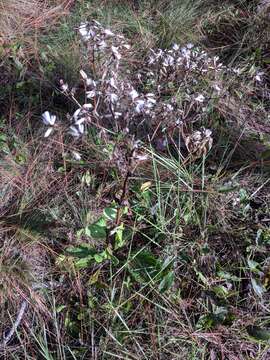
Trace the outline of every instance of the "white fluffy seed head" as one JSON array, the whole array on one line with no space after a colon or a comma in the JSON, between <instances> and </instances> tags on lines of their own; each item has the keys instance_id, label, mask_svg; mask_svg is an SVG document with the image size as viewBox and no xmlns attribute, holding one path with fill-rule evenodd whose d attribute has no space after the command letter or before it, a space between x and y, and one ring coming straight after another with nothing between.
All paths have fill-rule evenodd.
<instances>
[{"instance_id":1,"label":"white fluffy seed head","mask_svg":"<svg viewBox=\"0 0 270 360\"><path fill-rule=\"evenodd\" d=\"M53 130L53 127L49 127L46 131L44 135L44 139L45 138L49 137Z\"/></svg>"},{"instance_id":2,"label":"white fluffy seed head","mask_svg":"<svg viewBox=\"0 0 270 360\"><path fill-rule=\"evenodd\" d=\"M56 115L51 115L49 111L45 111L42 115L42 120L45 125L49 125L53 126L55 123L56 119Z\"/></svg>"},{"instance_id":3,"label":"white fluffy seed head","mask_svg":"<svg viewBox=\"0 0 270 360\"><path fill-rule=\"evenodd\" d=\"M81 159L81 154L75 151L72 151L72 155L73 157L76 161L80 161Z\"/></svg>"},{"instance_id":4,"label":"white fluffy seed head","mask_svg":"<svg viewBox=\"0 0 270 360\"><path fill-rule=\"evenodd\" d=\"M84 70L80 70L80 74L84 81L85 79L85 82L88 78L87 75Z\"/></svg>"},{"instance_id":5,"label":"white fluffy seed head","mask_svg":"<svg viewBox=\"0 0 270 360\"><path fill-rule=\"evenodd\" d=\"M80 137L80 134L78 130L75 126L70 126L69 129L69 134L74 137L76 138Z\"/></svg>"}]
</instances>

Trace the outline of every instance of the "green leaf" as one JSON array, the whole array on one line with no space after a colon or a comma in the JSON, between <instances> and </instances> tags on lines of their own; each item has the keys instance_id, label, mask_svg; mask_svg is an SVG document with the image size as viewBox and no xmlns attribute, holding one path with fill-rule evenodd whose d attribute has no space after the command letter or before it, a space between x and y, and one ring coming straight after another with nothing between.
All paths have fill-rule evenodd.
<instances>
[{"instance_id":1,"label":"green leaf","mask_svg":"<svg viewBox=\"0 0 270 360\"><path fill-rule=\"evenodd\" d=\"M198 321L196 325L197 330L198 329L210 329L218 325L219 324L225 324L229 322L233 319L231 315L225 307L216 307L216 309L212 312L208 314L204 315L201 316Z\"/></svg>"},{"instance_id":2,"label":"green leaf","mask_svg":"<svg viewBox=\"0 0 270 360\"><path fill-rule=\"evenodd\" d=\"M81 228L83 229L81 229L76 232L76 236L79 240L84 231L86 233L85 229Z\"/></svg>"},{"instance_id":3,"label":"green leaf","mask_svg":"<svg viewBox=\"0 0 270 360\"><path fill-rule=\"evenodd\" d=\"M105 208L103 212L104 216L109 220L114 221L116 219L117 215L117 209L115 208Z\"/></svg>"},{"instance_id":4,"label":"green leaf","mask_svg":"<svg viewBox=\"0 0 270 360\"><path fill-rule=\"evenodd\" d=\"M229 280L237 282L241 281L241 279L236 276L224 271L218 271L217 274L219 277L225 280Z\"/></svg>"},{"instance_id":5,"label":"green leaf","mask_svg":"<svg viewBox=\"0 0 270 360\"><path fill-rule=\"evenodd\" d=\"M106 238L107 234L106 229L106 227L98 225L97 223L90 225L86 228L88 229L87 231L90 235L91 237L95 239L99 239Z\"/></svg>"},{"instance_id":6,"label":"green leaf","mask_svg":"<svg viewBox=\"0 0 270 360\"><path fill-rule=\"evenodd\" d=\"M106 227L107 225L106 221L102 215L95 223L97 225L102 227Z\"/></svg>"},{"instance_id":7,"label":"green leaf","mask_svg":"<svg viewBox=\"0 0 270 360\"><path fill-rule=\"evenodd\" d=\"M174 275L173 271L171 271L166 275L165 275L159 285L159 291L162 293L166 292L173 284L175 276Z\"/></svg>"},{"instance_id":8,"label":"green leaf","mask_svg":"<svg viewBox=\"0 0 270 360\"><path fill-rule=\"evenodd\" d=\"M155 278L159 272L161 268L161 266L160 262L153 254L146 250L144 250L137 254L136 255L134 259L129 263L129 270L132 275L135 279L137 281L140 283L144 283Z\"/></svg>"},{"instance_id":9,"label":"green leaf","mask_svg":"<svg viewBox=\"0 0 270 360\"><path fill-rule=\"evenodd\" d=\"M24 164L25 163L27 159L25 155L23 154L17 154L15 157L15 159L16 163L20 164Z\"/></svg>"},{"instance_id":10,"label":"green leaf","mask_svg":"<svg viewBox=\"0 0 270 360\"><path fill-rule=\"evenodd\" d=\"M216 324L220 324L224 323L224 322L226 319L228 315L228 311L227 308L223 307L217 307L214 312L213 314L214 316L215 322Z\"/></svg>"},{"instance_id":11,"label":"green leaf","mask_svg":"<svg viewBox=\"0 0 270 360\"><path fill-rule=\"evenodd\" d=\"M60 305L56 307L56 313L59 313L66 308L66 305Z\"/></svg>"},{"instance_id":12,"label":"green leaf","mask_svg":"<svg viewBox=\"0 0 270 360\"><path fill-rule=\"evenodd\" d=\"M216 286L212 289L214 292L218 297L226 299L228 297L229 293L228 289L225 287L221 285L220 286Z\"/></svg>"},{"instance_id":13,"label":"green leaf","mask_svg":"<svg viewBox=\"0 0 270 360\"><path fill-rule=\"evenodd\" d=\"M207 278L203 275L201 271L200 271L195 268L194 269L199 279L203 284L208 286L209 283L208 282Z\"/></svg>"},{"instance_id":14,"label":"green leaf","mask_svg":"<svg viewBox=\"0 0 270 360\"><path fill-rule=\"evenodd\" d=\"M260 265L259 263L253 260L248 259L247 262L249 267L251 271L257 273L259 272L258 268Z\"/></svg>"},{"instance_id":15,"label":"green leaf","mask_svg":"<svg viewBox=\"0 0 270 360\"><path fill-rule=\"evenodd\" d=\"M248 334L258 340L269 341L270 339L270 330L262 328L258 326L254 326L250 325L251 326L247 326L246 331L247 329Z\"/></svg>"},{"instance_id":16,"label":"green leaf","mask_svg":"<svg viewBox=\"0 0 270 360\"><path fill-rule=\"evenodd\" d=\"M91 285L96 284L98 281L101 270L102 269L98 269L95 273L91 275L88 281L88 284Z\"/></svg>"},{"instance_id":17,"label":"green leaf","mask_svg":"<svg viewBox=\"0 0 270 360\"><path fill-rule=\"evenodd\" d=\"M66 249L66 252L70 255L74 257L81 258L85 258L90 256L94 256L95 253L96 255L96 250L91 247L87 244L81 244L75 247L70 247Z\"/></svg>"},{"instance_id":18,"label":"green leaf","mask_svg":"<svg viewBox=\"0 0 270 360\"><path fill-rule=\"evenodd\" d=\"M261 284L256 280L253 278L251 278L251 281L254 292L260 297L262 297L265 291L265 289L262 284Z\"/></svg>"},{"instance_id":19,"label":"green leaf","mask_svg":"<svg viewBox=\"0 0 270 360\"><path fill-rule=\"evenodd\" d=\"M93 258L92 256L90 257L86 257L79 260L75 261L74 266L75 264L76 269L80 270L83 269L88 268L93 262Z\"/></svg>"},{"instance_id":20,"label":"green leaf","mask_svg":"<svg viewBox=\"0 0 270 360\"><path fill-rule=\"evenodd\" d=\"M78 315L77 314L77 319L80 321L85 319L87 315L87 312L85 311L80 311Z\"/></svg>"},{"instance_id":21,"label":"green leaf","mask_svg":"<svg viewBox=\"0 0 270 360\"><path fill-rule=\"evenodd\" d=\"M113 255L113 252L111 246L108 246L104 251L106 255L106 259L108 259L112 260L113 265L118 265L119 263L119 262L118 258Z\"/></svg>"},{"instance_id":22,"label":"green leaf","mask_svg":"<svg viewBox=\"0 0 270 360\"><path fill-rule=\"evenodd\" d=\"M161 268L161 271L163 271L167 269L168 269L169 266L171 266L174 260L174 257L170 256L168 256L164 261Z\"/></svg>"},{"instance_id":23,"label":"green leaf","mask_svg":"<svg viewBox=\"0 0 270 360\"><path fill-rule=\"evenodd\" d=\"M227 193L237 190L238 186L239 185L235 185L229 184L231 185L225 185L218 188L218 192L223 193Z\"/></svg>"},{"instance_id":24,"label":"green leaf","mask_svg":"<svg viewBox=\"0 0 270 360\"><path fill-rule=\"evenodd\" d=\"M97 263L102 263L106 257L105 258L103 253L100 254L96 254L94 255L94 259L96 262Z\"/></svg>"},{"instance_id":25,"label":"green leaf","mask_svg":"<svg viewBox=\"0 0 270 360\"><path fill-rule=\"evenodd\" d=\"M168 290L171 286L174 280L174 274L171 270L171 265L173 261L173 257L167 257L163 263L162 263L160 259L154 256L150 251L144 250L137 254L133 260L129 264L129 270L134 279L140 283L146 283L150 282L158 284L158 288L160 292L164 292Z\"/></svg>"},{"instance_id":26,"label":"green leaf","mask_svg":"<svg viewBox=\"0 0 270 360\"><path fill-rule=\"evenodd\" d=\"M92 248L87 244L80 244L79 246L73 247L66 249L66 252L70 255L74 257L79 259L74 262L75 267L78 269L83 269L89 267L94 261L100 264L103 260L108 258L106 251L104 251L101 253L97 253L97 251L93 248Z\"/></svg>"},{"instance_id":27,"label":"green leaf","mask_svg":"<svg viewBox=\"0 0 270 360\"><path fill-rule=\"evenodd\" d=\"M196 328L200 330L202 329L203 330L211 329L215 324L215 322L214 318L212 314L206 314L208 315L203 315L201 316L196 324Z\"/></svg>"},{"instance_id":28,"label":"green leaf","mask_svg":"<svg viewBox=\"0 0 270 360\"><path fill-rule=\"evenodd\" d=\"M124 246L125 242L124 236L123 238L124 225L122 222L121 225L116 228L115 231L115 249L118 249Z\"/></svg>"},{"instance_id":29,"label":"green leaf","mask_svg":"<svg viewBox=\"0 0 270 360\"><path fill-rule=\"evenodd\" d=\"M2 133L0 133L0 142L4 142L7 141L7 137L6 134Z\"/></svg>"},{"instance_id":30,"label":"green leaf","mask_svg":"<svg viewBox=\"0 0 270 360\"><path fill-rule=\"evenodd\" d=\"M244 203L248 202L249 198L249 196L246 190L242 188L239 191L240 203Z\"/></svg>"}]
</instances>

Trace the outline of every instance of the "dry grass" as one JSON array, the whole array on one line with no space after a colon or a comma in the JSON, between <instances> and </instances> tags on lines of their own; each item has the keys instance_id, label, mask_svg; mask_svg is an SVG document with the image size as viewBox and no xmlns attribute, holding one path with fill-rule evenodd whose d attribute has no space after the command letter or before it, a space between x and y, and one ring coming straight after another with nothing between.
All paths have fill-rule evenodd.
<instances>
[{"instance_id":1,"label":"dry grass","mask_svg":"<svg viewBox=\"0 0 270 360\"><path fill-rule=\"evenodd\" d=\"M17 39L24 36L28 32L35 32L41 29L45 29L54 24L60 19L68 14L70 7L74 4L74 0L56 0L52 2L39 0L2 0L0 7L0 11L1 15L0 18L1 34L0 32L2 42L5 43L13 39Z\"/></svg>"}]
</instances>

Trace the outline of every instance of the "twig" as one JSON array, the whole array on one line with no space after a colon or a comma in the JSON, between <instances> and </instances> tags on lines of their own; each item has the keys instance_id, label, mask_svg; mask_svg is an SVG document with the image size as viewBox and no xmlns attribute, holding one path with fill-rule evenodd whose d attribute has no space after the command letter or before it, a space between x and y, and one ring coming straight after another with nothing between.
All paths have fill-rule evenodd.
<instances>
[{"instance_id":1,"label":"twig","mask_svg":"<svg viewBox=\"0 0 270 360\"><path fill-rule=\"evenodd\" d=\"M24 300L21 305L19 312L18 312L16 320L11 328L6 335L5 334L2 341L0 344L0 349L6 346L13 336L19 326L21 322L27 307L27 301Z\"/></svg>"}]
</instances>

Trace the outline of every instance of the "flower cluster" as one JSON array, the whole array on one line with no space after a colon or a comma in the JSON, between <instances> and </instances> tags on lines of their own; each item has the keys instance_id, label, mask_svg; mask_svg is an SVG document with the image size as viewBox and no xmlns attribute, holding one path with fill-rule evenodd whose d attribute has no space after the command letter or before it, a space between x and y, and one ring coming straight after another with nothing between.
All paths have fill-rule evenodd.
<instances>
[{"instance_id":1,"label":"flower cluster","mask_svg":"<svg viewBox=\"0 0 270 360\"><path fill-rule=\"evenodd\" d=\"M139 78L140 75L138 71L138 79L131 79L126 69L119 70L119 62L122 57L122 52L131 48L122 35L117 35L110 30L103 27L98 22L94 21L89 23L82 23L79 28L79 31L83 41L87 46L88 52L103 53L102 59L107 65L102 67L96 66L100 71L93 79L82 70L81 73L85 85L87 98L93 103L94 107L93 113L94 117L98 122L106 125L110 124L118 130L120 129L128 131L137 129L139 124L152 122L153 128L160 117L169 121L174 113L174 121L178 121L179 114L178 110L172 105L171 101L165 101L158 95L158 89L153 89L153 91L145 92L139 91L140 85L143 85L143 79Z\"/></svg>"},{"instance_id":2,"label":"flower cluster","mask_svg":"<svg viewBox=\"0 0 270 360\"><path fill-rule=\"evenodd\" d=\"M73 124L69 127L69 134L73 136L74 138L78 138L83 135L85 130L85 126L87 122L90 118L90 112L93 107L91 103L86 103L79 108L75 111L72 117Z\"/></svg>"},{"instance_id":3,"label":"flower cluster","mask_svg":"<svg viewBox=\"0 0 270 360\"><path fill-rule=\"evenodd\" d=\"M49 136L53 132L56 120L56 115L51 115L49 111L47 111L42 114L42 120L44 125L48 126L47 130L45 131L44 136L45 138Z\"/></svg>"},{"instance_id":4,"label":"flower cluster","mask_svg":"<svg viewBox=\"0 0 270 360\"><path fill-rule=\"evenodd\" d=\"M181 47L177 44L174 44L171 49L164 50L158 49L157 51L151 50L151 54L148 61L149 65L156 64L161 65L161 74L166 75L172 68L177 67L181 70L183 68L187 70L194 70L201 73L206 73L214 69L218 71L221 71L223 67L222 63L219 62L219 58L217 56L213 57L208 56L206 52L202 50L190 43L185 46Z\"/></svg>"},{"instance_id":5,"label":"flower cluster","mask_svg":"<svg viewBox=\"0 0 270 360\"><path fill-rule=\"evenodd\" d=\"M177 127L181 132L185 127L185 134L181 134L185 140L186 149L192 154L204 154L211 148L213 140L211 130L202 127L207 119L207 110L212 102L226 96L228 92L225 84L226 74L233 73L237 76L241 76L241 70L228 67L222 64L217 56L211 56L193 44L182 46L175 44L169 49L150 50L147 60L140 68L130 72L127 66L120 66L122 60L128 61L128 55L133 51L123 35L114 32L94 20L89 22L81 23L78 29L83 45L86 49L86 56L90 64L89 70L80 70L81 80L84 85L84 104L80 104L76 93L73 88L69 91L69 86L62 79L60 85L61 90L75 102L78 106L73 115L68 118L72 121L66 126L69 135L76 139L81 138L88 126L96 126L102 131L122 132L136 137L142 140L157 137L156 144L162 144L161 148L167 145L167 136L170 136L173 142L174 131ZM48 127L44 136L48 137L55 129L56 116L46 111L42 116L43 123ZM263 81L264 74L256 68L249 74L255 84ZM196 131L186 130L193 128L196 122L195 128L201 128Z\"/></svg>"},{"instance_id":6,"label":"flower cluster","mask_svg":"<svg viewBox=\"0 0 270 360\"><path fill-rule=\"evenodd\" d=\"M85 123L90 119L90 110L94 107L89 103L82 105L80 108L75 111L71 119L72 121L72 125L70 125L68 129L68 133L72 136L77 139L78 138L84 134L85 127ZM46 138L50 136L53 132L53 131L56 127L56 115L51 114L49 111L45 111L42 115L42 121L44 125L48 126L47 130L45 131L44 136Z\"/></svg>"},{"instance_id":7,"label":"flower cluster","mask_svg":"<svg viewBox=\"0 0 270 360\"><path fill-rule=\"evenodd\" d=\"M179 46L178 44L174 44L171 49L166 49L151 50L151 53L148 59L148 64L151 68L151 72L149 74L152 78L152 83L158 86L160 93L165 94L171 91L168 85L172 85L175 87L183 87L186 94L186 99L190 101L193 100L198 103L203 103L207 96L204 94L196 92L196 88L203 83L203 79L207 78L211 81L208 85L207 93L209 98L209 90L216 95L220 94L222 89L220 84L221 75L225 68L217 56L211 57L204 51L190 43L185 46Z\"/></svg>"},{"instance_id":8,"label":"flower cluster","mask_svg":"<svg viewBox=\"0 0 270 360\"><path fill-rule=\"evenodd\" d=\"M102 26L98 21L92 20L93 21L81 23L79 27L79 32L83 41L87 46L88 50L92 52L93 55L96 52L102 52L107 55L105 60L110 62L110 63L114 62L118 68L119 62L123 55L122 55L125 51L130 49L130 45L126 43L124 36L120 34L116 34L109 29Z\"/></svg>"},{"instance_id":9,"label":"flower cluster","mask_svg":"<svg viewBox=\"0 0 270 360\"><path fill-rule=\"evenodd\" d=\"M213 143L212 132L210 129L201 128L200 130L195 131L190 135L185 138L185 143L186 147L191 154L199 157L206 154L211 148Z\"/></svg>"}]
</instances>

